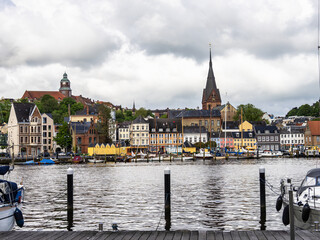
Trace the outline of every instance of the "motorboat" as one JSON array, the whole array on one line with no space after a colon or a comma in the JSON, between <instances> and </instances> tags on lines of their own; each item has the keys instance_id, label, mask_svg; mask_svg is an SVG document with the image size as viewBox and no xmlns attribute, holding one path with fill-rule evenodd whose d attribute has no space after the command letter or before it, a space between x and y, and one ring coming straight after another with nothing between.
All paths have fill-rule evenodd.
<instances>
[{"instance_id":1,"label":"motorboat","mask_svg":"<svg viewBox=\"0 0 320 240\"><path fill-rule=\"evenodd\" d=\"M316 168L308 171L300 186L295 186L291 183L291 179L282 179L280 185L281 195L277 198L276 208L278 212L281 208L282 204L284 208L282 218L283 222L285 225L289 224L289 190L292 189L293 193L294 222L295 226L302 229L306 229L315 228L315 224L319 224L320 220L320 168Z\"/></svg>"},{"instance_id":2,"label":"motorboat","mask_svg":"<svg viewBox=\"0 0 320 240\"><path fill-rule=\"evenodd\" d=\"M205 150L200 149L200 152L196 154L195 155L196 158L213 158L213 155L209 152L203 151Z\"/></svg>"},{"instance_id":3,"label":"motorboat","mask_svg":"<svg viewBox=\"0 0 320 240\"><path fill-rule=\"evenodd\" d=\"M22 212L21 213L22 202L24 198L24 188L22 183L18 184L4 179L6 175L7 180L9 173L14 169L9 166L0 166L0 173L3 177L3 179L0 179L0 231L8 231L12 230L16 223L20 227L22 227L24 223Z\"/></svg>"},{"instance_id":4,"label":"motorboat","mask_svg":"<svg viewBox=\"0 0 320 240\"><path fill-rule=\"evenodd\" d=\"M102 163L105 161L101 159L92 158L94 159L89 159L87 160L91 163Z\"/></svg>"},{"instance_id":5,"label":"motorboat","mask_svg":"<svg viewBox=\"0 0 320 240\"><path fill-rule=\"evenodd\" d=\"M280 151L264 150L260 152L259 151L259 156L262 157L279 157L283 155L284 154Z\"/></svg>"}]
</instances>

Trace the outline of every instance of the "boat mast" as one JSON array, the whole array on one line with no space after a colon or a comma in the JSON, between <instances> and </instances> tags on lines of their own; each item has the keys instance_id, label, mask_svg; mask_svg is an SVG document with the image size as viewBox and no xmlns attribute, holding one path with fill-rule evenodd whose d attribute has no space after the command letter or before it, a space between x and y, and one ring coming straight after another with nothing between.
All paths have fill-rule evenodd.
<instances>
[{"instance_id":1,"label":"boat mast","mask_svg":"<svg viewBox=\"0 0 320 240\"><path fill-rule=\"evenodd\" d=\"M243 123L243 117L242 113L243 115L243 110L241 106L241 149L243 146L243 125L242 127Z\"/></svg>"}]
</instances>

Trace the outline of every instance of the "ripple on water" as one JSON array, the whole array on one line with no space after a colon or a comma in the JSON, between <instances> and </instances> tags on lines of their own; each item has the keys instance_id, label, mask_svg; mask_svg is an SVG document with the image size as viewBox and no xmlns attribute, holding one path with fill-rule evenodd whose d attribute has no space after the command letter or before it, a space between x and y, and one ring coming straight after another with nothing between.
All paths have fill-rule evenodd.
<instances>
[{"instance_id":1,"label":"ripple on water","mask_svg":"<svg viewBox=\"0 0 320 240\"><path fill-rule=\"evenodd\" d=\"M203 161L184 163L146 163L83 165L24 166L16 166L10 177L14 180L23 178L26 189L23 211L25 219L25 227L21 230L59 230L67 228L66 172L69 167L74 168L74 230L97 230L100 222L105 224L104 229L111 229L112 223L116 222L121 230L147 230L164 229L164 170L168 165L171 171L171 194L172 230L185 229L195 230L200 229L223 230L255 230L260 229L259 166L264 166L266 170L266 179L278 193L280 179L287 176L293 178L293 183L298 184L309 169L317 166L319 159L266 159L261 160L203 162ZM282 212L276 212L275 205L277 195L266 188L267 202L267 217L266 228L272 230L286 230L289 228L282 225Z\"/></svg>"}]
</instances>

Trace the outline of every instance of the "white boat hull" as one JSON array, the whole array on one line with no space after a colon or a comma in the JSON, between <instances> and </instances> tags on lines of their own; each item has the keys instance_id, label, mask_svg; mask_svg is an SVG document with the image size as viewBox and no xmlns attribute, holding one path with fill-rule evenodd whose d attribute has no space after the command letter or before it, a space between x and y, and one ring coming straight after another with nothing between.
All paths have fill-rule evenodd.
<instances>
[{"instance_id":1,"label":"white boat hull","mask_svg":"<svg viewBox=\"0 0 320 240\"><path fill-rule=\"evenodd\" d=\"M0 231L9 231L13 229L15 223L14 212L16 208L15 206L2 206L4 207L0 207Z\"/></svg>"}]
</instances>

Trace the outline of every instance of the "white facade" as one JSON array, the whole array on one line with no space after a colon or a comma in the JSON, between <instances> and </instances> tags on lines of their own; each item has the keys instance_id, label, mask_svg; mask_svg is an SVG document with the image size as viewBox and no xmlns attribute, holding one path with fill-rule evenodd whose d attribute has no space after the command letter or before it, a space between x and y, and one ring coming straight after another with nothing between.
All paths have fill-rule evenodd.
<instances>
[{"instance_id":1,"label":"white facade","mask_svg":"<svg viewBox=\"0 0 320 240\"><path fill-rule=\"evenodd\" d=\"M184 135L184 142L187 141L188 141L193 144L197 143L198 142L206 143L208 141L207 134L205 133L199 134L201 133L186 133L182 134Z\"/></svg>"},{"instance_id":2,"label":"white facade","mask_svg":"<svg viewBox=\"0 0 320 240\"><path fill-rule=\"evenodd\" d=\"M53 138L55 133L54 130L54 122L51 116L45 113L43 114L42 115L42 137L43 151L46 151L50 153L55 152L55 150L54 146L56 146L57 145L53 143Z\"/></svg>"},{"instance_id":3,"label":"white facade","mask_svg":"<svg viewBox=\"0 0 320 240\"><path fill-rule=\"evenodd\" d=\"M145 121L141 121L143 122L136 122L138 123L133 122L130 127L130 145L133 146L140 147L145 147L149 145L149 123Z\"/></svg>"}]
</instances>

